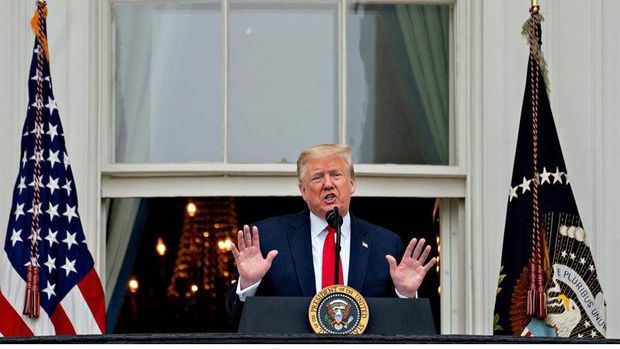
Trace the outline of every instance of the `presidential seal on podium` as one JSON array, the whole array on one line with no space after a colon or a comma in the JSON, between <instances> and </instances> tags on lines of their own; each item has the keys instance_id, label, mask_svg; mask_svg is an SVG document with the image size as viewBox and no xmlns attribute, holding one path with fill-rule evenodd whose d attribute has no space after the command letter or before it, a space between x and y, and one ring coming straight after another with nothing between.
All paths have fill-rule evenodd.
<instances>
[{"instance_id":1,"label":"presidential seal on podium","mask_svg":"<svg viewBox=\"0 0 620 349\"><path fill-rule=\"evenodd\" d=\"M367 303L361 294L351 287L343 285L333 285L324 288L313 297L308 310L308 315L310 323L315 333L320 334L362 334L367 326L369 318L369 311Z\"/></svg>"}]
</instances>

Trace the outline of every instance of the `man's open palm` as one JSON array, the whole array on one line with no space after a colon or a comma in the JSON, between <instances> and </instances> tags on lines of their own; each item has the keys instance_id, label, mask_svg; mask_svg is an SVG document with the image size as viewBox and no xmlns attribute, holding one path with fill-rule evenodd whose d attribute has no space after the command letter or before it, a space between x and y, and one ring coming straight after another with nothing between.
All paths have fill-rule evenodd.
<instances>
[{"instance_id":1,"label":"man's open palm","mask_svg":"<svg viewBox=\"0 0 620 349\"><path fill-rule=\"evenodd\" d=\"M240 286L242 290L256 283L262 279L270 268L274 259L278 253L277 249L270 251L264 259L260 250L259 232L257 227L253 225L251 233L249 225L244 225L243 230L238 230L238 236L237 247L233 242L232 251L240 278Z\"/></svg>"},{"instance_id":2,"label":"man's open palm","mask_svg":"<svg viewBox=\"0 0 620 349\"><path fill-rule=\"evenodd\" d=\"M396 290L402 295L410 298L415 297L418 289L426 274L436 263L436 258L434 257L424 265L431 249L429 244L424 249L425 240L420 238L419 243L416 238L413 238L408 245L399 265L393 256L387 255L386 258L388 262L392 279Z\"/></svg>"}]
</instances>

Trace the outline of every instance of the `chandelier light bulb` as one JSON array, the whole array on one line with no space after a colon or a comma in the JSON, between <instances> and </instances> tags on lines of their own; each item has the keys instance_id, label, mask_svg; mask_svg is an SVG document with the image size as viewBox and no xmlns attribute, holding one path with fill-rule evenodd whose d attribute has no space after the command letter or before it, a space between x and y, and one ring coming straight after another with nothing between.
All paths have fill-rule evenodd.
<instances>
[{"instance_id":1,"label":"chandelier light bulb","mask_svg":"<svg viewBox=\"0 0 620 349\"><path fill-rule=\"evenodd\" d=\"M166 252L167 248L165 244L164 243L162 238L158 238L156 248L157 253L161 256L164 256Z\"/></svg>"},{"instance_id":2,"label":"chandelier light bulb","mask_svg":"<svg viewBox=\"0 0 620 349\"><path fill-rule=\"evenodd\" d=\"M135 294L138 291L139 287L139 283L136 277L134 276L132 276L129 281L128 284L130 292Z\"/></svg>"},{"instance_id":3,"label":"chandelier light bulb","mask_svg":"<svg viewBox=\"0 0 620 349\"><path fill-rule=\"evenodd\" d=\"M197 210L196 205L192 202L190 202L187 206L187 211L190 217L194 217L195 214Z\"/></svg>"}]
</instances>

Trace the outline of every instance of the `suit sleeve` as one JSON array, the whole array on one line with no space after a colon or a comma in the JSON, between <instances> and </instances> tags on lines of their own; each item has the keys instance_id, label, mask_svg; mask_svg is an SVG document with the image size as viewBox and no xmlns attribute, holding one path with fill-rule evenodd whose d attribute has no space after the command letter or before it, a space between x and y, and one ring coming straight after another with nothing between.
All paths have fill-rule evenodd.
<instances>
[{"instance_id":1,"label":"suit sleeve","mask_svg":"<svg viewBox=\"0 0 620 349\"><path fill-rule=\"evenodd\" d=\"M404 253L404 246L401 238L397 236L396 241L395 252L392 256L396 258L397 263L401 263ZM392 281L390 276L390 281L392 284L392 289L393 291L391 296L397 298L403 298L396 290L395 286Z\"/></svg>"},{"instance_id":2,"label":"suit sleeve","mask_svg":"<svg viewBox=\"0 0 620 349\"><path fill-rule=\"evenodd\" d=\"M227 292L225 306L226 310L229 320L233 325L238 326L243 308L244 302L242 302L237 294L237 283L233 283L229 288Z\"/></svg>"},{"instance_id":3,"label":"suit sleeve","mask_svg":"<svg viewBox=\"0 0 620 349\"><path fill-rule=\"evenodd\" d=\"M399 236L396 240L397 240L396 253L394 256L396 258L397 262L400 262L401 261L403 256L404 256L404 245L402 240Z\"/></svg>"}]
</instances>

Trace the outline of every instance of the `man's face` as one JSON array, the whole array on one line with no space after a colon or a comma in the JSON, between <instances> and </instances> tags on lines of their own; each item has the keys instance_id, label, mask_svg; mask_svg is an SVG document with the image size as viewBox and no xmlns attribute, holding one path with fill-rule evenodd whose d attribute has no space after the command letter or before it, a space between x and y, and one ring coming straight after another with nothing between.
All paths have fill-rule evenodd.
<instances>
[{"instance_id":1,"label":"man's face","mask_svg":"<svg viewBox=\"0 0 620 349\"><path fill-rule=\"evenodd\" d=\"M337 156L332 156L321 158L314 158L307 161L305 165L301 183L299 184L300 192L310 211L319 217L324 218L327 212L337 206L341 215L344 216L348 213L351 197L355 190L355 181L350 175L349 170L344 159Z\"/></svg>"}]
</instances>

